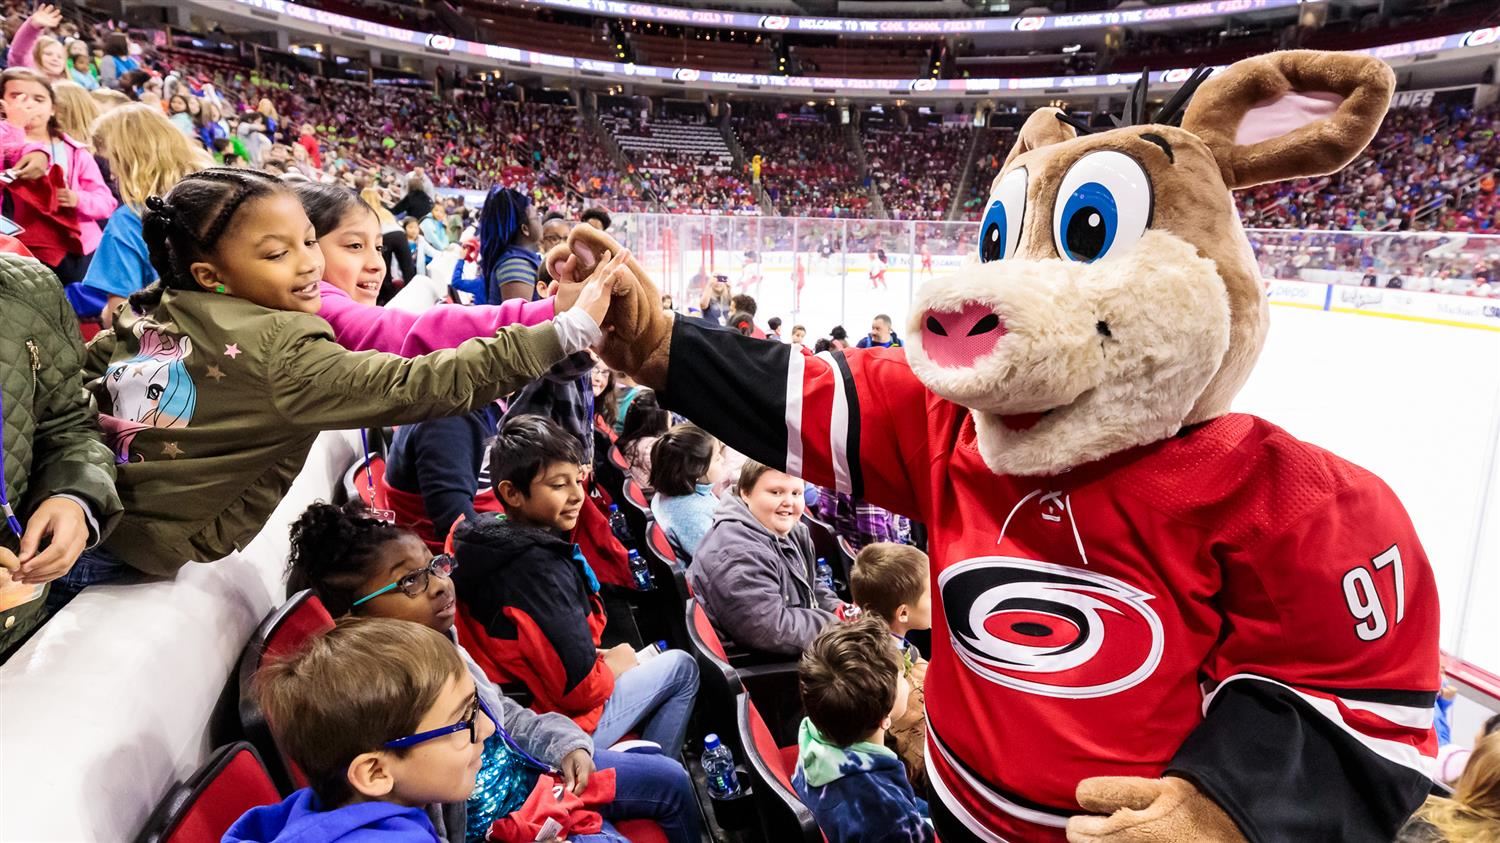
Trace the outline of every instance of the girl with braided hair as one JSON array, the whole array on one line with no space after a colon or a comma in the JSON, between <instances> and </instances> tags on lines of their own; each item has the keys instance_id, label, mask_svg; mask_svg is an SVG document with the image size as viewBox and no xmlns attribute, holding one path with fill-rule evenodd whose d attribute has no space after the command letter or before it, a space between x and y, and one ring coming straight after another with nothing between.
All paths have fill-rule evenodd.
<instances>
[{"instance_id":1,"label":"girl with braided hair","mask_svg":"<svg viewBox=\"0 0 1500 843\"><path fill-rule=\"evenodd\" d=\"M517 190L496 185L488 193L480 215L479 227L481 275L485 282L485 299L476 303L498 304L510 298L536 299L536 276L541 264L540 244L541 224L537 209L526 195Z\"/></svg>"},{"instance_id":2,"label":"girl with braided hair","mask_svg":"<svg viewBox=\"0 0 1500 843\"><path fill-rule=\"evenodd\" d=\"M604 263L584 287L574 308L535 327L509 327L456 348L407 359L390 354L351 352L336 343L327 323L317 317L324 260L313 228L298 198L283 182L259 172L215 167L185 176L166 196L147 199L142 231L159 281L133 294L111 327L90 344L85 372L101 410L101 423L120 463L118 485L129 506L122 524L103 546L89 550L55 590L66 598L88 584L115 578L127 567L152 575L171 575L187 561L212 562L246 545L261 528L300 469L319 431L407 423L468 412L519 388L558 361L599 341L612 286L624 257Z\"/></svg>"}]
</instances>

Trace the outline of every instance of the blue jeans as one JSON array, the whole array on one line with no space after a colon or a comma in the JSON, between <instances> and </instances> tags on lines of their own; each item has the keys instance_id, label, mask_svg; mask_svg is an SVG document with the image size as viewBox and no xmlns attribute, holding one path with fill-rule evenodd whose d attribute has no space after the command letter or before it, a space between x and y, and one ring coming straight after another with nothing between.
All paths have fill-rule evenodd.
<instances>
[{"instance_id":1,"label":"blue jeans","mask_svg":"<svg viewBox=\"0 0 1500 843\"><path fill-rule=\"evenodd\" d=\"M129 570L127 564L100 545L83 552L68 573L53 582L46 599L46 605L50 612L57 612L87 586L109 582L118 579Z\"/></svg>"},{"instance_id":2,"label":"blue jeans","mask_svg":"<svg viewBox=\"0 0 1500 843\"><path fill-rule=\"evenodd\" d=\"M638 726L642 726L642 738L659 744L667 757L676 760L680 757L699 682L698 667L692 656L682 650L668 650L619 676L612 694L605 704L593 737L597 747L609 748Z\"/></svg>"},{"instance_id":3,"label":"blue jeans","mask_svg":"<svg viewBox=\"0 0 1500 843\"><path fill-rule=\"evenodd\" d=\"M627 840L615 828L612 821L631 819L652 819L659 825L670 843L701 843L699 809L690 777L681 764L662 755L612 752L607 750L596 750L594 757L597 769L614 769L616 773L616 797L610 804L601 808L600 813L605 819L604 829L597 835L576 835L568 838L575 843L620 843Z\"/></svg>"}]
</instances>

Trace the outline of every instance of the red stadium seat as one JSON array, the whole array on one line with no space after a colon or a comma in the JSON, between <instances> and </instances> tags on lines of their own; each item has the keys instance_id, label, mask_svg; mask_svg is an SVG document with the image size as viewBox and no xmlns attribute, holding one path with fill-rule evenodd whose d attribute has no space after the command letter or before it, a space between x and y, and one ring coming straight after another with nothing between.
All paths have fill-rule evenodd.
<instances>
[{"instance_id":1,"label":"red stadium seat","mask_svg":"<svg viewBox=\"0 0 1500 843\"><path fill-rule=\"evenodd\" d=\"M175 786L154 810L139 838L139 843L205 843L219 840L235 821L251 808L278 803L282 797L255 749L249 743L237 742L217 749L203 767L186 781Z\"/></svg>"},{"instance_id":2,"label":"red stadium seat","mask_svg":"<svg viewBox=\"0 0 1500 843\"><path fill-rule=\"evenodd\" d=\"M644 491L633 478L627 477L623 485L625 500L645 516L650 516L650 503Z\"/></svg>"},{"instance_id":3,"label":"red stadium seat","mask_svg":"<svg viewBox=\"0 0 1500 843\"><path fill-rule=\"evenodd\" d=\"M687 606L690 635L695 647L710 655L716 664L721 664L724 670L732 671L727 653L722 641L699 603L695 600L690 600Z\"/></svg>"},{"instance_id":4,"label":"red stadium seat","mask_svg":"<svg viewBox=\"0 0 1500 843\"><path fill-rule=\"evenodd\" d=\"M611 426L605 423L602 418L596 415L595 420L595 429L604 434L612 445L618 441L618 435Z\"/></svg>"},{"instance_id":5,"label":"red stadium seat","mask_svg":"<svg viewBox=\"0 0 1500 843\"><path fill-rule=\"evenodd\" d=\"M816 843L825 839L812 814L796 795L790 778L795 769L797 749L795 745L784 747L778 745L749 695L741 694L736 701L738 728L755 796L755 804L761 819L766 840Z\"/></svg>"},{"instance_id":6,"label":"red stadium seat","mask_svg":"<svg viewBox=\"0 0 1500 843\"><path fill-rule=\"evenodd\" d=\"M308 639L332 628L335 622L319 599L308 589L295 594L262 621L242 654L238 670L240 723L246 737L260 750L262 758L270 759L269 766L272 778L285 793L307 785L306 778L291 760L282 755L276 745L269 726L253 694L254 675L268 657L281 657L297 651Z\"/></svg>"},{"instance_id":7,"label":"red stadium seat","mask_svg":"<svg viewBox=\"0 0 1500 843\"><path fill-rule=\"evenodd\" d=\"M616 827L621 834L633 843L667 843L668 838L656 822L648 819L633 819L616 822Z\"/></svg>"},{"instance_id":8,"label":"red stadium seat","mask_svg":"<svg viewBox=\"0 0 1500 843\"><path fill-rule=\"evenodd\" d=\"M630 468L630 464L616 444L611 444L607 454L610 463L623 472L628 472Z\"/></svg>"},{"instance_id":9,"label":"red stadium seat","mask_svg":"<svg viewBox=\"0 0 1500 843\"><path fill-rule=\"evenodd\" d=\"M686 570L661 527L653 520L646 523L646 541L642 544L641 549L659 589L670 583L675 592L674 607L682 600L693 596L686 577Z\"/></svg>"},{"instance_id":10,"label":"red stadium seat","mask_svg":"<svg viewBox=\"0 0 1500 843\"><path fill-rule=\"evenodd\" d=\"M623 478L621 499L617 502L631 532L634 546L638 548L645 544L649 525L652 518L649 501L644 490L626 473Z\"/></svg>"},{"instance_id":11,"label":"red stadium seat","mask_svg":"<svg viewBox=\"0 0 1500 843\"><path fill-rule=\"evenodd\" d=\"M738 673L730 664L722 643L696 599L687 599L686 604L686 622L689 647L699 665L700 687L697 702L697 712L703 731L716 733L727 738L737 733L734 706L736 698L745 691Z\"/></svg>"},{"instance_id":12,"label":"red stadium seat","mask_svg":"<svg viewBox=\"0 0 1500 843\"><path fill-rule=\"evenodd\" d=\"M645 548L664 563L670 566L678 567L691 561L690 555L683 552L668 536L658 523L653 520L648 527Z\"/></svg>"}]
</instances>

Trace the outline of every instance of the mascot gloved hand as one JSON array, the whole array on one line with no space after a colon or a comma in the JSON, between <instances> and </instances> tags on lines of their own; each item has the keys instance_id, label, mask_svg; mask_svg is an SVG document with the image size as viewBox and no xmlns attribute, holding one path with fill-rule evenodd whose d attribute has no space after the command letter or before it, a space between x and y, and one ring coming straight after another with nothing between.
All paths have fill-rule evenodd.
<instances>
[{"instance_id":1,"label":"mascot gloved hand","mask_svg":"<svg viewBox=\"0 0 1500 843\"><path fill-rule=\"evenodd\" d=\"M664 382L671 322L661 306L661 296L637 260L631 255L624 264L635 280L634 284L616 283L615 296L603 325L605 338L599 354L615 368L633 373L641 383L658 388ZM623 251L623 247L608 234L590 225L578 225L573 228L567 241L552 248L543 259L549 273L559 283L559 293L582 281L596 265Z\"/></svg>"},{"instance_id":2,"label":"mascot gloved hand","mask_svg":"<svg viewBox=\"0 0 1500 843\"><path fill-rule=\"evenodd\" d=\"M1353 159L1377 132L1395 85L1391 69L1369 56L1293 51L1241 61L1217 75L1195 74L1152 116L1139 86L1117 128L1098 130L1049 107L1031 115L989 192L973 263L918 290L902 349L846 350L814 356L660 311L658 293L639 266L609 318L603 358L658 390L659 400L754 459L926 524L933 581L933 655L926 678L927 760L933 820L943 843L1389 840L1426 794L1437 745L1430 725L1439 672L1437 596L1428 562L1405 510L1380 478L1261 419L1228 411L1260 352L1269 322L1262 280L1230 191L1263 183L1333 173ZM618 247L606 235L577 226L568 247L595 260Z\"/></svg>"}]
</instances>

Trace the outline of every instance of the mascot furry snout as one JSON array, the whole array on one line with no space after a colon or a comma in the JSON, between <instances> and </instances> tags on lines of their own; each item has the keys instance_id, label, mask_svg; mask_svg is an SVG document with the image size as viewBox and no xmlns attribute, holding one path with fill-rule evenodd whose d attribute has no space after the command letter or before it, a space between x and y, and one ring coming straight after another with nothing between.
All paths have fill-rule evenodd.
<instances>
[{"instance_id":1,"label":"mascot furry snout","mask_svg":"<svg viewBox=\"0 0 1500 843\"><path fill-rule=\"evenodd\" d=\"M908 330L908 361L932 391L975 412L981 450L994 471L1012 474L1050 474L1174 434L1217 372L1230 340L1231 311L1225 285L1214 262L1200 256L1192 245L1172 233L1152 230L1111 260L1085 264L1057 258L1034 260L1018 259L974 266L957 276L933 280L920 291Z\"/></svg>"}]
</instances>

